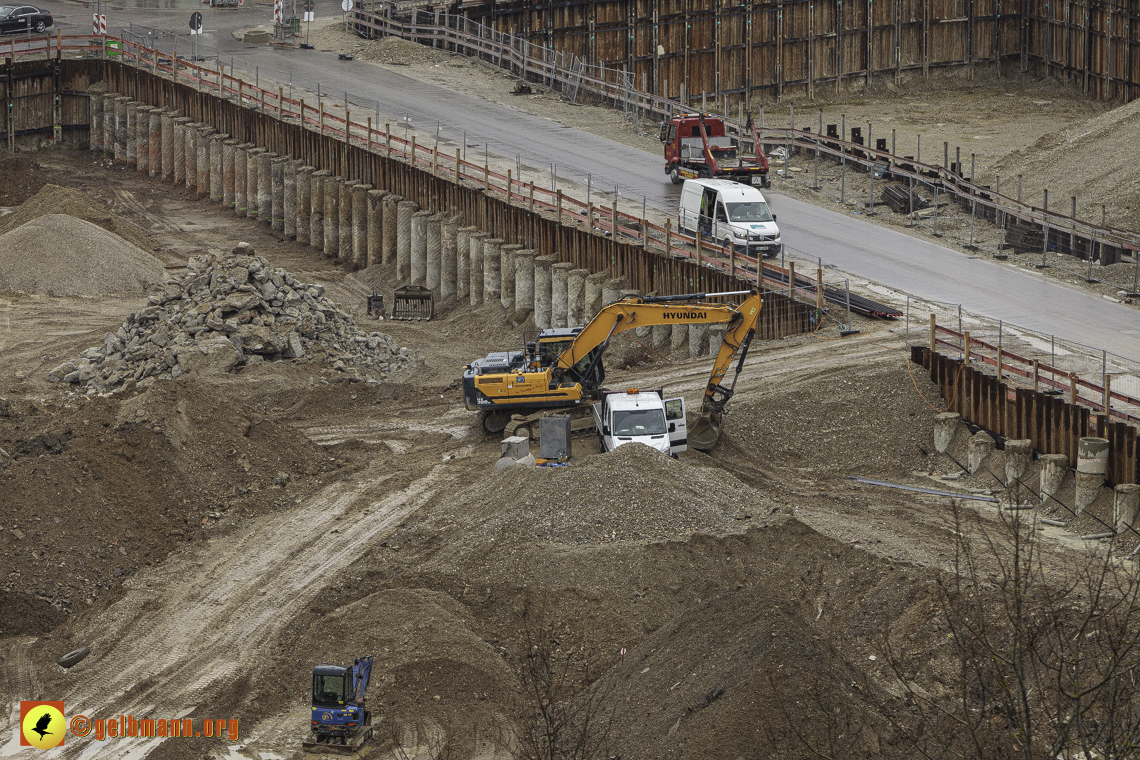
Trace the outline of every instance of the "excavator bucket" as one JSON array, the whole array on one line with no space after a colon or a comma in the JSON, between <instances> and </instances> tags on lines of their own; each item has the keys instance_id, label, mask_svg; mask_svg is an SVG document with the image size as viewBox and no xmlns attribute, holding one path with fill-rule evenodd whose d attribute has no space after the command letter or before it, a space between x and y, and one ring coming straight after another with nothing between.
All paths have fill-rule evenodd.
<instances>
[{"instance_id":1,"label":"excavator bucket","mask_svg":"<svg viewBox=\"0 0 1140 760\"><path fill-rule=\"evenodd\" d=\"M408 285L395 289L394 296L392 319L397 320L430 320L434 315L434 301L432 292L429 288L413 285Z\"/></svg>"},{"instance_id":2,"label":"excavator bucket","mask_svg":"<svg viewBox=\"0 0 1140 760\"><path fill-rule=\"evenodd\" d=\"M688 446L697 450L706 451L713 449L719 440L722 428L723 418L721 413L709 410L705 410L689 428L688 435Z\"/></svg>"}]
</instances>

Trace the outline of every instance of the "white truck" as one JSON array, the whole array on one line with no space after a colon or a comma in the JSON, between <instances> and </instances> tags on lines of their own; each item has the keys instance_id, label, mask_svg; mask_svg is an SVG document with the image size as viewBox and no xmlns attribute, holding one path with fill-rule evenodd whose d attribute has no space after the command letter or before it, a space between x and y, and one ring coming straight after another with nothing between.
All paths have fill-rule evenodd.
<instances>
[{"instance_id":1,"label":"white truck","mask_svg":"<svg viewBox=\"0 0 1140 760\"><path fill-rule=\"evenodd\" d=\"M627 443L638 442L675 457L679 453L687 449L687 428L684 398L665 399L662 389L643 390L632 388L625 391L602 391L602 399L593 405L593 414L601 452L605 453Z\"/></svg>"}]
</instances>

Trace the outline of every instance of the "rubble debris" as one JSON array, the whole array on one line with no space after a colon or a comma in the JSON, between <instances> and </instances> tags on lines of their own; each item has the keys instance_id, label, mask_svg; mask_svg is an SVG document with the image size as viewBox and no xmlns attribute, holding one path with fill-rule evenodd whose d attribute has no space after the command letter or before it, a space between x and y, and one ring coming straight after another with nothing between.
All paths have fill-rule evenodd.
<instances>
[{"instance_id":1,"label":"rubble debris","mask_svg":"<svg viewBox=\"0 0 1140 760\"><path fill-rule=\"evenodd\" d=\"M249 245L241 243L228 255L193 256L188 263L188 272L167 282L160 295L149 297L149 307L130 314L117 332L105 334L103 345L91 347L74 360L65 361L48 373L49 382L85 385L88 393L114 392L133 380L140 388L159 380L177 378L185 374L228 372L269 360L322 361L343 372L354 366L382 373L423 361L417 352L399 346L387 333L365 333L324 294L323 286L303 283L281 268L274 268Z\"/></svg>"}]
</instances>

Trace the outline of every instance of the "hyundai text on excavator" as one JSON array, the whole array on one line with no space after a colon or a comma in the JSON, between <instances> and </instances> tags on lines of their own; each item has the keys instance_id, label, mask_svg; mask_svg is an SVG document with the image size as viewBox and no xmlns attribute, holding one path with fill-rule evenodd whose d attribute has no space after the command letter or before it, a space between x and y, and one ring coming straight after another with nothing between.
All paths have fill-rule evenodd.
<instances>
[{"instance_id":1,"label":"hyundai text on excavator","mask_svg":"<svg viewBox=\"0 0 1140 760\"><path fill-rule=\"evenodd\" d=\"M743 154L743 146L733 145L733 139L726 135L724 119L710 114L676 114L661 126L660 139L664 144L665 172L674 184L681 184L685 179L708 178L728 179L762 188L770 187L768 160L763 151L755 125L750 114L744 129L752 132L754 155Z\"/></svg>"},{"instance_id":2,"label":"hyundai text on excavator","mask_svg":"<svg viewBox=\"0 0 1140 760\"><path fill-rule=\"evenodd\" d=\"M600 398L604 376L602 354L614 335L640 327L671 324L726 324L725 333L706 387L700 416L688 431L688 445L701 450L711 449L719 439L725 403L731 398L756 328L763 300L755 290L725 293L626 298L604 306L585 327L542 331L534 341L525 342L525 348L492 353L465 366L463 376L464 404L468 410L481 412L484 431L493 435L505 431L509 425L530 422L525 416L560 410L590 410L590 403ZM738 306L710 302L711 297L747 296ZM721 384L734 358L740 355L731 386Z\"/></svg>"},{"instance_id":3,"label":"hyundai text on excavator","mask_svg":"<svg viewBox=\"0 0 1140 760\"><path fill-rule=\"evenodd\" d=\"M373 734L372 715L365 705L365 693L369 682L374 656L355 658L351 667L322 664L313 668L313 678L310 737L302 741L303 750L354 755Z\"/></svg>"}]
</instances>

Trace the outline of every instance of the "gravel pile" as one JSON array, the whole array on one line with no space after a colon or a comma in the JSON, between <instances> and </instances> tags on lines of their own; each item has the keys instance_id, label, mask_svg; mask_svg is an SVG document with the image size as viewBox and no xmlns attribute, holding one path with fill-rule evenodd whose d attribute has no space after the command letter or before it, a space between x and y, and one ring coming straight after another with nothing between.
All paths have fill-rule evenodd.
<instances>
[{"instance_id":1,"label":"gravel pile","mask_svg":"<svg viewBox=\"0 0 1140 760\"><path fill-rule=\"evenodd\" d=\"M368 334L357 328L352 317L325 296L323 287L300 282L282 268L273 269L244 242L227 255L194 256L188 262L189 272L167 283L160 296L151 296L149 308L131 313L117 332L105 334L103 345L89 348L77 360L64 362L49 372L48 380L86 386L87 393L114 392L130 380L143 387L159 379L176 378L184 374L231 371L270 360L326 361L336 370L346 371L351 367L368 368L382 373L422 361L417 352L398 346L390 336L377 332Z\"/></svg>"},{"instance_id":2,"label":"gravel pile","mask_svg":"<svg viewBox=\"0 0 1140 760\"><path fill-rule=\"evenodd\" d=\"M463 496L467 516L480 520L480 529L490 538L506 533L566 544L593 544L620 541L658 541L688 538L693 533L738 533L757 523L772 510L764 496L717 468L697 466L671 458L639 443L631 443L571 466L555 468L519 466L506 467Z\"/></svg>"},{"instance_id":3,"label":"gravel pile","mask_svg":"<svg viewBox=\"0 0 1140 760\"><path fill-rule=\"evenodd\" d=\"M48 214L34 219L0 235L0 288L40 294L95 297L104 294L142 294L162 286L165 274L162 262L137 246L94 224L65 214ZM0 217L3 223L20 213Z\"/></svg>"},{"instance_id":4,"label":"gravel pile","mask_svg":"<svg viewBox=\"0 0 1140 760\"><path fill-rule=\"evenodd\" d=\"M38 192L23 203L12 213L0 218L0 235L49 214L63 214L92 223L142 249L149 252L159 248L154 240L134 224L125 221L109 211L106 206L96 202L80 191L52 184L45 184Z\"/></svg>"}]
</instances>

